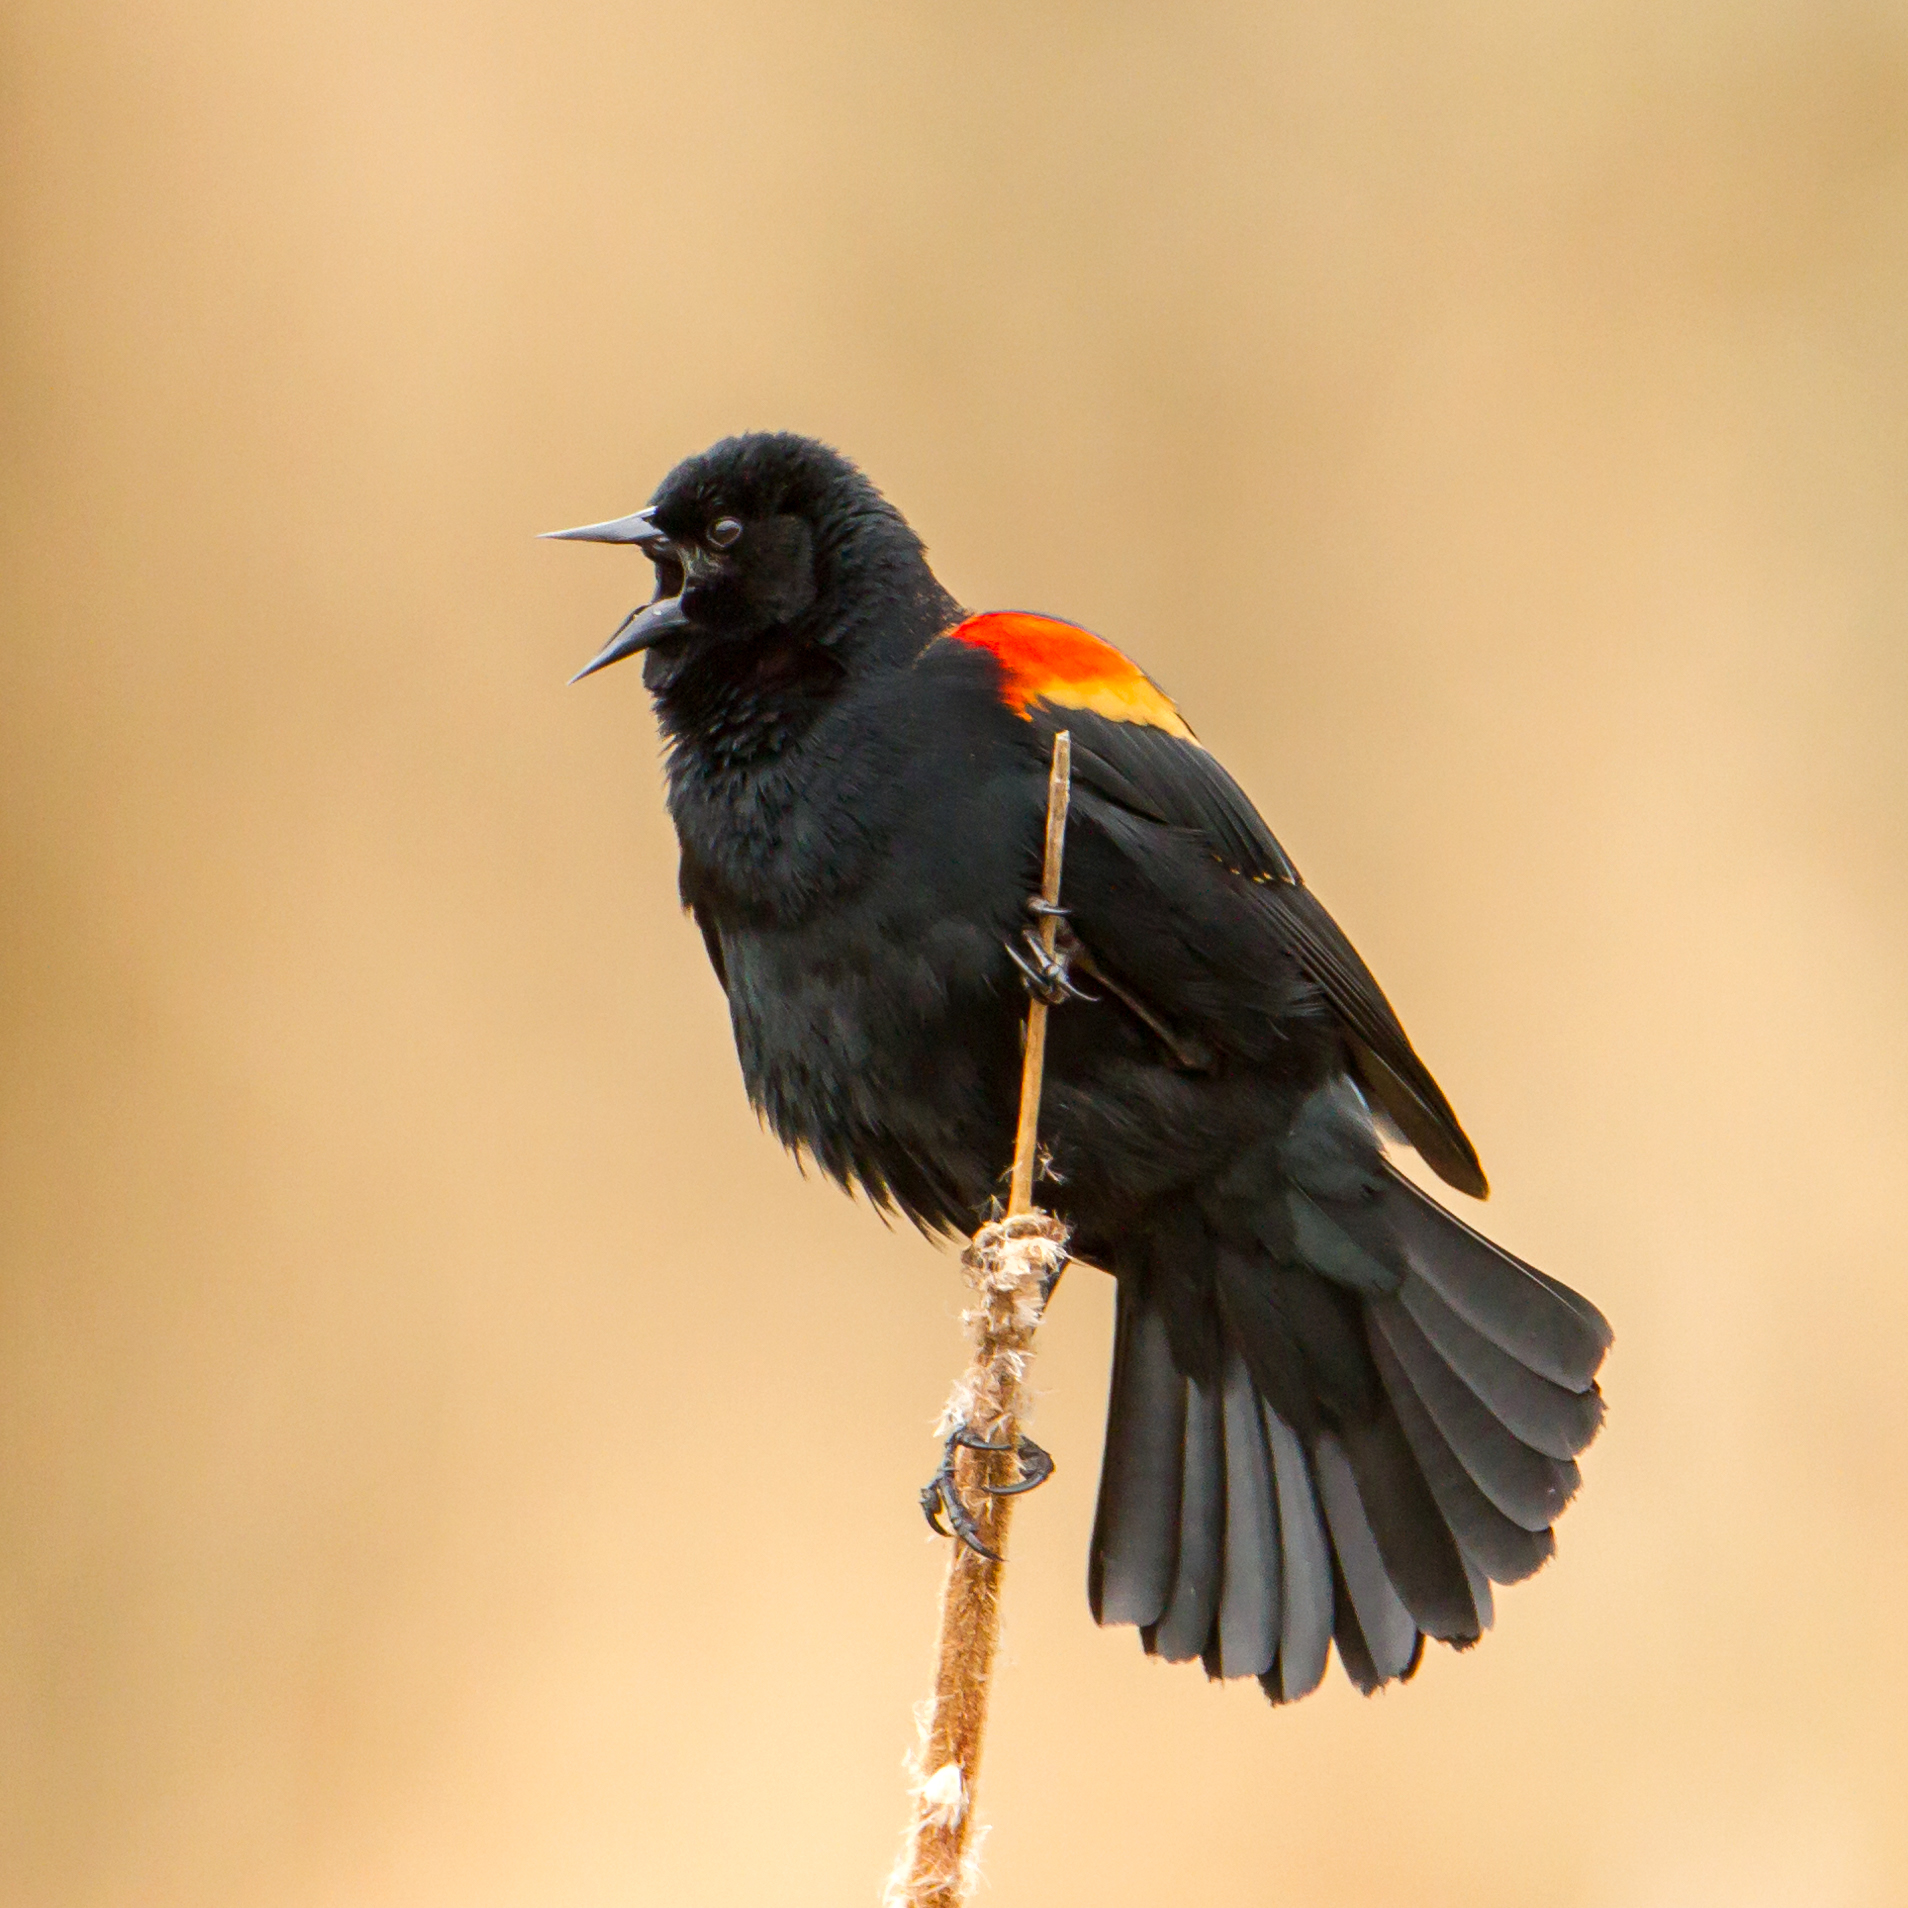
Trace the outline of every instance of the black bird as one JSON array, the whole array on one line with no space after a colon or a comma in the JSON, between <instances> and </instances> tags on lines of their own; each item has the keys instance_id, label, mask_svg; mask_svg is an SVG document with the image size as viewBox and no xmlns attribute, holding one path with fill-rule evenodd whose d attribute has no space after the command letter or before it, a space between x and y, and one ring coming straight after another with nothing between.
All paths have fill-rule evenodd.
<instances>
[{"instance_id":1,"label":"black bird","mask_svg":"<svg viewBox=\"0 0 1908 1908\"><path fill-rule=\"evenodd\" d=\"M801 436L759 433L728 439L680 464L636 515L555 535L636 546L655 564L656 589L582 674L639 652L667 744L667 801L681 841L680 891L727 996L748 1095L786 1145L928 1230L966 1234L989 1216L1010 1158L1027 979L1066 1001L1050 1025L1042 1136L1052 1158L1041 1200L1074 1227L1073 1251L1117 1279L1117 1337L1088 1592L1096 1621L1139 1625L1147 1651L1258 1680L1275 1703L1316 1688L1331 1644L1362 1691L1414 1672L1427 1635L1465 1648L1492 1622L1492 1588L1538 1570L1603 1412L1595 1375L1612 1333L1587 1300L1482 1238L1393 1169L1383 1140L1403 1141L1459 1192L1486 1195L1479 1158L1377 984L1240 789L1149 678L1083 628L1019 611L970 616L935 579L916 533L848 459ZM1061 726L1073 734L1074 788L1065 871L1065 962L1049 970L1030 952L1052 737Z\"/></svg>"}]
</instances>

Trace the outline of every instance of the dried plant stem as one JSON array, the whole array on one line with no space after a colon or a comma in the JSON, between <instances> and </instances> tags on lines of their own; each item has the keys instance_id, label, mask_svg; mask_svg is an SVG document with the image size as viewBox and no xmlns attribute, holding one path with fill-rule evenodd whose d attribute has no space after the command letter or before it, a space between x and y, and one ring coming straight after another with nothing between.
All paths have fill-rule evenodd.
<instances>
[{"instance_id":1,"label":"dried plant stem","mask_svg":"<svg viewBox=\"0 0 1908 1908\"><path fill-rule=\"evenodd\" d=\"M1035 994L1028 1008L1019 1109L1007 1217L1032 1211L1032 1191L1037 1155L1037 1134L1044 1068L1048 1003ZM1055 737L1050 774L1041 895L1048 907L1058 907L1062 875L1066 824L1070 795L1070 732L1062 731ZM1057 947L1058 918L1052 912L1040 917L1040 939L1050 961Z\"/></svg>"},{"instance_id":2,"label":"dried plant stem","mask_svg":"<svg viewBox=\"0 0 1908 1908\"><path fill-rule=\"evenodd\" d=\"M1011 1451L1031 1406L1023 1381L1045 1296L1064 1261L1065 1227L1032 1205L1048 1004L1036 995L1029 1005L1017 1132L1007 1216L976 1233L961 1262L978 1301L964 1316L974 1355L947 1408L945 1431L959 1424L1005 1452L957 1450L953 1477L986 1548L1002 1555L1014 1498L990 1495L984 1487L1012 1482L1018 1472ZM943 1592L935 1690L924 1721L909 1839L887 1897L894 1908L957 1908L970 1890L974 1795L999 1632L1002 1565L955 1540ZM1051 905L1059 899L1070 776L1070 738L1064 731L1054 739L1041 895ZM1047 914L1039 931L1049 958L1056 948L1057 920Z\"/></svg>"}]
</instances>

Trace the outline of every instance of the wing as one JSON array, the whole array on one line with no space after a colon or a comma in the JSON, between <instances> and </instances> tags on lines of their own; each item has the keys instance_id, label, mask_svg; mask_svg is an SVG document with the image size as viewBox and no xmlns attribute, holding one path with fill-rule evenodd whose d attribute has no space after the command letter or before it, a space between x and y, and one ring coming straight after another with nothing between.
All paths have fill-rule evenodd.
<instances>
[{"instance_id":1,"label":"wing","mask_svg":"<svg viewBox=\"0 0 1908 1908\"><path fill-rule=\"evenodd\" d=\"M1287 955L1323 997L1344 1038L1350 1063L1365 1089L1431 1167L1457 1189L1482 1198L1488 1187L1474 1148L1368 968L1315 896L1235 780L1197 741L1168 698L1121 653L1078 627L1022 613L1001 613L969 619L949 635L992 652L1001 666L1002 699L1043 730L1071 730L1075 782L1134 820L1198 838L1217 868L1234 877L1271 945L1267 953Z\"/></svg>"},{"instance_id":2,"label":"wing","mask_svg":"<svg viewBox=\"0 0 1908 1908\"><path fill-rule=\"evenodd\" d=\"M1279 914L1296 947L1302 968L1320 987L1346 1029L1354 1068L1365 1088L1423 1158L1449 1185L1480 1199L1488 1197L1488 1183L1475 1150L1441 1089L1413 1048L1397 1016L1365 964L1322 905L1302 883L1296 882L1263 896L1264 905Z\"/></svg>"},{"instance_id":3,"label":"wing","mask_svg":"<svg viewBox=\"0 0 1908 1908\"><path fill-rule=\"evenodd\" d=\"M1198 835L1218 867L1245 882L1250 904L1320 992L1344 1033L1352 1064L1363 1086L1430 1166L1452 1186L1480 1198L1488 1192L1481 1165L1450 1104L1412 1046L1395 1012L1365 963L1299 874L1259 814L1223 767L1191 737L1145 723L1109 718L1092 710L1053 707L1046 721L1071 729L1075 781L1138 818Z\"/></svg>"}]
</instances>

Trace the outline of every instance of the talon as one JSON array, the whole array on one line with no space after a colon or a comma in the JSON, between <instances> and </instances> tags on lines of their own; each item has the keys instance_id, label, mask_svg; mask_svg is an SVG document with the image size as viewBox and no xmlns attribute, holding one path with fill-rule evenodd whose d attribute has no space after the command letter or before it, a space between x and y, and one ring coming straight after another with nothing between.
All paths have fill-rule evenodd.
<instances>
[{"instance_id":1,"label":"talon","mask_svg":"<svg viewBox=\"0 0 1908 1908\"><path fill-rule=\"evenodd\" d=\"M982 1541L977 1523L964 1504L957 1489L954 1472L955 1452L961 1447L988 1449L997 1448L973 1439L964 1426L959 1426L946 1440L940 1465L921 1495L922 1508L932 1529L939 1535L956 1540L990 1561L1003 1562L1003 1558ZM947 1520L945 1527L940 1520L944 1513Z\"/></svg>"},{"instance_id":2,"label":"talon","mask_svg":"<svg viewBox=\"0 0 1908 1908\"><path fill-rule=\"evenodd\" d=\"M1066 997L1060 986L1056 971L1058 963L1049 961L1044 948L1030 929L1026 938L1032 948L1031 958L1016 941L1005 943L1005 951L1019 969L1028 991L1052 1006L1063 1004Z\"/></svg>"},{"instance_id":3,"label":"talon","mask_svg":"<svg viewBox=\"0 0 1908 1908\"><path fill-rule=\"evenodd\" d=\"M1057 902L1049 902L1042 896L1037 894L1028 897L1025 903L1026 911L1040 920L1049 919L1063 921L1069 918L1070 910Z\"/></svg>"},{"instance_id":4,"label":"talon","mask_svg":"<svg viewBox=\"0 0 1908 1908\"><path fill-rule=\"evenodd\" d=\"M1090 1003L1098 1001L1101 997L1077 986L1071 978L1071 965L1077 959L1090 967L1083 948L1063 919L1057 930L1054 957L1057 984L1070 998ZM1067 910L1057 909L1059 915L1064 916Z\"/></svg>"},{"instance_id":5,"label":"talon","mask_svg":"<svg viewBox=\"0 0 1908 1908\"><path fill-rule=\"evenodd\" d=\"M1013 1496L1038 1487L1054 1473L1054 1461L1048 1453L1023 1435L1012 1444L982 1440L961 1424L947 1437L940 1466L920 1496L924 1516L937 1535L954 1539L989 1561L1000 1563L1005 1559L982 1541L978 1524L960 1497L954 1474L956 1452L960 1449L999 1453L1014 1452L1023 1474L1018 1482L979 1487L991 1497Z\"/></svg>"},{"instance_id":6,"label":"talon","mask_svg":"<svg viewBox=\"0 0 1908 1908\"><path fill-rule=\"evenodd\" d=\"M1017 1439L1014 1449L1022 1472L1021 1480L1012 1484L982 1486L991 1496L1008 1496L1021 1494L1039 1487L1052 1476L1056 1467L1052 1455L1023 1435ZM978 1448L999 1449L1004 1447L986 1446Z\"/></svg>"},{"instance_id":7,"label":"talon","mask_svg":"<svg viewBox=\"0 0 1908 1908\"><path fill-rule=\"evenodd\" d=\"M920 1503L925 1517L932 1531L941 1538L951 1538L953 1534L941 1521L941 1483L938 1474L936 1478L921 1490Z\"/></svg>"},{"instance_id":8,"label":"talon","mask_svg":"<svg viewBox=\"0 0 1908 1908\"><path fill-rule=\"evenodd\" d=\"M1069 999L1092 1003L1101 998L1077 987L1070 978L1068 952L1064 945L1057 946L1053 954L1049 955L1036 929L1028 928L1018 942L1005 943L1005 950L1018 968L1030 990L1052 1006L1059 1006Z\"/></svg>"},{"instance_id":9,"label":"talon","mask_svg":"<svg viewBox=\"0 0 1908 1908\"><path fill-rule=\"evenodd\" d=\"M944 1464L945 1476L939 1474L929 1488L946 1514L952 1529L948 1534L985 1559L997 1563L1005 1562L1004 1558L982 1541L978 1525L961 1500L951 1475L951 1452Z\"/></svg>"}]
</instances>

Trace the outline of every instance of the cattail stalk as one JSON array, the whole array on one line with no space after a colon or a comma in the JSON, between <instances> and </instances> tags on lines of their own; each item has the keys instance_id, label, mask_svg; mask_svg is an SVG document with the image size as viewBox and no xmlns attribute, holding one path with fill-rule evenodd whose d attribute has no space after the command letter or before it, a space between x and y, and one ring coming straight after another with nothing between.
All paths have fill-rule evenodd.
<instances>
[{"instance_id":1,"label":"cattail stalk","mask_svg":"<svg viewBox=\"0 0 1908 1908\"><path fill-rule=\"evenodd\" d=\"M981 1228L963 1253L962 1266L978 1302L963 1315L974 1352L946 1410L944 1432L960 1426L1003 1451L955 1450L954 1483L986 1549L1003 1556L1014 1497L990 1495L985 1487L1014 1482L1018 1468L1012 1452L1032 1402L1023 1385L1042 1305L1064 1261L1065 1227L1032 1204L1048 1004L1035 994L1028 1009L1017 1135L1006 1217ZM999 1631L1003 1564L954 1539L943 1592L934 1695L926 1707L914 1789L915 1807L907 1845L888 1892L889 1908L958 1908L972 1885L974 1798ZM1058 906L1070 785L1070 736L1062 731L1053 747L1041 895L1050 906ZM1049 960L1056 950L1057 917L1042 915L1039 935Z\"/></svg>"}]
</instances>

